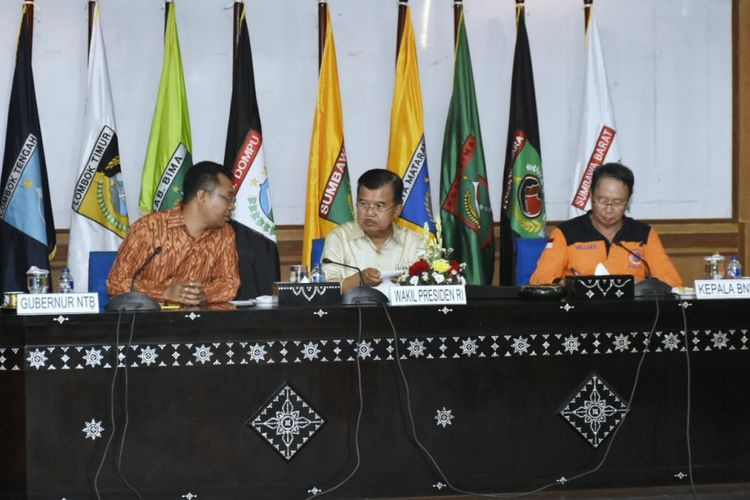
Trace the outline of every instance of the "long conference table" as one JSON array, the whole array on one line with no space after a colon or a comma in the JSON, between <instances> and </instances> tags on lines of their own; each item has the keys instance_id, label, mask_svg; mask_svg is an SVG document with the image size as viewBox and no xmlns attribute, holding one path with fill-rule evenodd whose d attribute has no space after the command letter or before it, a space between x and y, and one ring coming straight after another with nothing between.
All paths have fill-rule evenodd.
<instances>
[{"instance_id":1,"label":"long conference table","mask_svg":"<svg viewBox=\"0 0 750 500\"><path fill-rule=\"evenodd\" d=\"M345 483L322 498L438 496L457 494L450 486L469 492L524 492L550 485L549 490L689 485L691 471L696 485L747 482L750 477L749 302L736 300L711 301L648 299L618 302L490 300L450 306L395 307L365 306L242 308L234 310L196 309L130 314L28 316L0 313L0 493L2 499L83 499L100 498L134 498L128 484L145 499L303 499Z\"/></svg>"}]
</instances>

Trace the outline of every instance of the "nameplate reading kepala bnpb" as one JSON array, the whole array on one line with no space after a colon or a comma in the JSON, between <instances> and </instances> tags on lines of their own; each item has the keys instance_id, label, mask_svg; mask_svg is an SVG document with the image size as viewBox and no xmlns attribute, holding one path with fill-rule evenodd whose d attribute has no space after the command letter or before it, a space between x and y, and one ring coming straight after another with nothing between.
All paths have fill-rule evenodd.
<instances>
[{"instance_id":1,"label":"nameplate reading kepala bnpb","mask_svg":"<svg viewBox=\"0 0 750 500\"><path fill-rule=\"evenodd\" d=\"M52 293L48 294L23 294L18 296L17 301L17 315L41 315L64 314L95 314L99 313L99 302L97 293Z\"/></svg>"},{"instance_id":2,"label":"nameplate reading kepala bnpb","mask_svg":"<svg viewBox=\"0 0 750 500\"><path fill-rule=\"evenodd\" d=\"M389 290L390 297L390 301L389 305L394 306L427 305L458 304L466 304L465 285L424 285L422 286L391 286Z\"/></svg>"},{"instance_id":3,"label":"nameplate reading kepala bnpb","mask_svg":"<svg viewBox=\"0 0 750 500\"><path fill-rule=\"evenodd\" d=\"M742 279L718 279L714 280L695 280L694 286L697 299L727 299L750 298L750 280Z\"/></svg>"}]
</instances>

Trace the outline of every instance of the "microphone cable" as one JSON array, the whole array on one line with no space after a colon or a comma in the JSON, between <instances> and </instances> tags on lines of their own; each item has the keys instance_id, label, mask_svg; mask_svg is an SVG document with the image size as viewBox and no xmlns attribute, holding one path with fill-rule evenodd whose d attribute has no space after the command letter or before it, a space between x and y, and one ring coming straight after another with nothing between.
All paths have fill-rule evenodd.
<instances>
[{"instance_id":1,"label":"microphone cable","mask_svg":"<svg viewBox=\"0 0 750 500\"><path fill-rule=\"evenodd\" d=\"M594 473L602 467L607 459L618 432L622 428L631 408L638 384L643 363L650 346L660 315L660 306L658 296L654 296L655 300L656 312L654 320L636 369L636 373L628 399L626 411L620 423L615 429L612 434L603 456L597 465L593 468L568 478L562 477L557 480L530 491L519 493L481 493L461 489L453 485L439 466L437 461L417 437L415 422L411 406L409 386L401 363L398 345L398 335L394 324L386 305L382 304L386 316L393 332L394 344L394 350L399 371L405 390L407 409L412 435L415 443L432 465L446 485L454 491L464 495L492 498L521 498L541 492L559 484L569 483Z\"/></svg>"},{"instance_id":2,"label":"microphone cable","mask_svg":"<svg viewBox=\"0 0 750 500\"><path fill-rule=\"evenodd\" d=\"M305 499L308 500L330 493L340 488L354 476L360 467L361 459L359 440L361 418L363 413L363 392L362 385L361 362L360 348L362 341L362 307L361 303L357 302L358 320L358 337L356 349L357 390L357 393L359 405L356 418L354 442L355 447L356 463L352 471L343 479L332 487L318 493L314 493Z\"/></svg>"},{"instance_id":3,"label":"microphone cable","mask_svg":"<svg viewBox=\"0 0 750 500\"><path fill-rule=\"evenodd\" d=\"M690 349L689 342L689 332L687 326L686 307L681 304L679 304L683 321L683 325L685 336L686 379L687 388L686 399L686 440L688 463L688 476L693 496L697 497L697 491L694 481L691 442L691 393L692 389Z\"/></svg>"}]
</instances>

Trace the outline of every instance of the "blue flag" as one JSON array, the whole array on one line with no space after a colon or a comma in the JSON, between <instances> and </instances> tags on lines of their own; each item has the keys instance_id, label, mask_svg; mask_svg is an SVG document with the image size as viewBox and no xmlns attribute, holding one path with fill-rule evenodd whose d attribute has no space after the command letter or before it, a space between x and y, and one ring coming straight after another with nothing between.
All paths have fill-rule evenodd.
<instances>
[{"instance_id":1,"label":"blue flag","mask_svg":"<svg viewBox=\"0 0 750 500\"><path fill-rule=\"evenodd\" d=\"M49 260L54 256L56 241L51 207L44 152L37 108L31 62L31 35L27 27L32 15L33 5L24 4L18 41L16 63L12 85L8 116L6 141L0 181L0 288L4 291L26 291L25 273L29 267L34 266L50 270Z\"/></svg>"}]
</instances>

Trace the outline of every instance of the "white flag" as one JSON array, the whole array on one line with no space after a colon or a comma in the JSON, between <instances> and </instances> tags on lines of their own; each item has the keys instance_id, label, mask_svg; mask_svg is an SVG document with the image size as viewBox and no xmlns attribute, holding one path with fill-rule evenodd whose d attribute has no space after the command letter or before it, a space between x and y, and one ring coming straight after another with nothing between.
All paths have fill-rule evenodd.
<instances>
[{"instance_id":1,"label":"white flag","mask_svg":"<svg viewBox=\"0 0 750 500\"><path fill-rule=\"evenodd\" d=\"M95 4L88 63L88 94L84 132L84 139L80 169L73 193L68 260L68 265L74 278L76 292L88 291L88 260L90 251L116 251L129 229L129 224L116 130L108 70L100 22L99 5Z\"/></svg>"},{"instance_id":2,"label":"white flag","mask_svg":"<svg viewBox=\"0 0 750 500\"><path fill-rule=\"evenodd\" d=\"M591 10L586 31L586 64L579 150L576 161L576 168L573 180L571 203L568 216L574 217L582 214L591 207L591 177L597 167L607 162L620 161L620 154L612 104L609 92L603 55L593 11Z\"/></svg>"}]
</instances>

